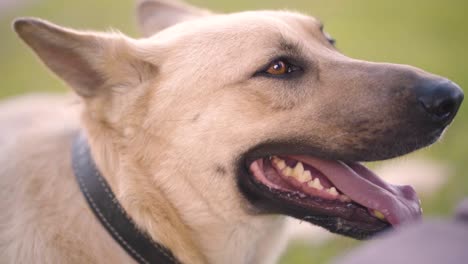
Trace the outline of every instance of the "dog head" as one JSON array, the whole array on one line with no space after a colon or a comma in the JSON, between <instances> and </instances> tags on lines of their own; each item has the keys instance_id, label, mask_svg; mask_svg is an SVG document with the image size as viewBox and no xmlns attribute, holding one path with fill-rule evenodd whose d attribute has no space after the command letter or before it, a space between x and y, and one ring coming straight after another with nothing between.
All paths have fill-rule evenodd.
<instances>
[{"instance_id":1,"label":"dog head","mask_svg":"<svg viewBox=\"0 0 468 264\"><path fill-rule=\"evenodd\" d=\"M228 14L215 14L179 3L144 1L139 6L139 21L146 38L136 40L117 33L99 33L69 30L38 19L20 19L15 22L15 29L23 40L34 50L47 66L73 88L84 100L83 120L98 165L107 177L111 177L119 197L127 207L139 208L139 215L149 214L154 192L162 193L184 222L189 224L193 230L202 229L209 225L227 226L265 217L271 214L284 214L307 220L335 232L357 238L364 238L388 227L419 218L421 213L418 199L410 186L390 186L357 162L393 158L431 144L437 140L454 117L463 99L461 89L451 81L409 66L367 62L346 57L335 48L334 41L324 30L322 23L313 17L286 11L263 11Z\"/></svg>"}]
</instances>

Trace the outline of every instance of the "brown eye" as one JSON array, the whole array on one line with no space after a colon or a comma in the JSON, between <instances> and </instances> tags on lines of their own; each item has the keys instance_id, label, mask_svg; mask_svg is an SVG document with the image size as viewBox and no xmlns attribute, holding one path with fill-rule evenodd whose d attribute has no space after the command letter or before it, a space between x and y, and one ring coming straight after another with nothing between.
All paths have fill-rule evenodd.
<instances>
[{"instance_id":1,"label":"brown eye","mask_svg":"<svg viewBox=\"0 0 468 264\"><path fill-rule=\"evenodd\" d=\"M275 75L283 75L292 72L293 70L291 66L282 60L278 60L274 62L273 62L266 71L268 74Z\"/></svg>"},{"instance_id":2,"label":"brown eye","mask_svg":"<svg viewBox=\"0 0 468 264\"><path fill-rule=\"evenodd\" d=\"M284 61L281 60L273 62L267 70L266 72L273 75L282 75L286 73L287 73L287 65Z\"/></svg>"},{"instance_id":3,"label":"brown eye","mask_svg":"<svg viewBox=\"0 0 468 264\"><path fill-rule=\"evenodd\" d=\"M257 72L252 76L256 77L261 76L270 78L274 78L287 79L300 76L299 74L303 71L301 67L290 63L288 59L279 58L271 61L270 63L263 67Z\"/></svg>"}]
</instances>

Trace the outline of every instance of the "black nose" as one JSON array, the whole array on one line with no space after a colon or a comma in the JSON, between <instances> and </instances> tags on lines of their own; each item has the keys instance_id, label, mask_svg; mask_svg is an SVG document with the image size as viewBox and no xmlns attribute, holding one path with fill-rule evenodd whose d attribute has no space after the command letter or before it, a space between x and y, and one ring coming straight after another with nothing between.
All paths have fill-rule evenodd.
<instances>
[{"instance_id":1,"label":"black nose","mask_svg":"<svg viewBox=\"0 0 468 264\"><path fill-rule=\"evenodd\" d=\"M455 116L463 100L464 95L460 87L451 81L443 79L445 80L436 80L426 81L425 85L420 86L417 92L418 96L418 100L426 114L432 121L442 125L448 124Z\"/></svg>"}]
</instances>

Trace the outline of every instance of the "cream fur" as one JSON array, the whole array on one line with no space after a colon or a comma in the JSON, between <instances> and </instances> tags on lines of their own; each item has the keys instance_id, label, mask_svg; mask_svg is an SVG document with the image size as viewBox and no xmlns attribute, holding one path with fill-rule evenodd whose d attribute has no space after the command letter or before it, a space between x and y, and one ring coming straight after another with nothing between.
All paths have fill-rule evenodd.
<instances>
[{"instance_id":1,"label":"cream fur","mask_svg":"<svg viewBox=\"0 0 468 264\"><path fill-rule=\"evenodd\" d=\"M201 84L207 73L195 73L197 63L164 77L175 68L182 68L175 61L155 70L139 57L160 66L165 60L186 56L195 62L209 47L195 39L192 50L201 48L193 54L169 54L168 50L187 52L183 39L197 33L180 26L180 39L175 39L176 33L167 32L148 39L137 41L118 35L105 35L98 33L82 33L68 30L58 34L47 28L56 26L41 21L33 22L40 34L22 37L40 47L36 50L43 61L85 98L67 104L65 99L58 96L29 96L8 101L1 106L0 113L9 113L0 119L2 126L8 129L0 140L7 143L0 151L2 195L0 226L0 258L8 263L127 263L131 261L124 251L113 241L94 218L77 187L70 168L70 141L81 126L89 137L95 159L120 201L135 221L155 238L169 248L183 263L270 263L275 261L285 242L281 239L283 219L278 216L252 216L246 212L244 199L238 193L232 167L226 167L227 175L214 175L214 163L229 164L237 157L232 154L242 149L234 145L238 139L234 138L221 142L211 133L226 129L229 119L207 130L209 123L217 119L216 100L211 94L209 85L192 96L186 90L189 86L180 84L190 80L192 88ZM87 87L80 84L79 76L70 76L66 66L48 64L49 54L41 54L41 44L35 44L36 38L49 35L67 47L70 40L76 41L75 34L89 34L90 38L82 41L98 41L100 49L92 54L82 45L79 51L94 71L99 71L108 78L102 87ZM94 96L95 92L83 89L106 89L102 95ZM191 124L197 112L201 112L197 123ZM184 135L190 129L196 137L190 138ZM137 74L141 83L132 88ZM227 25L233 19L220 17ZM128 67L122 60L136 62ZM157 73L160 77L152 79L147 76ZM82 110L82 121L80 126L78 115ZM266 20L278 23L267 15ZM202 21L200 26L213 22ZM242 15L254 19L253 14ZM205 99L216 104L207 105ZM191 155L187 147L193 145ZM213 88L219 89L217 83L213 83ZM81 61L70 63L74 67ZM226 152L229 148L233 148L233 153ZM248 141L241 148L248 148ZM186 98L178 97L186 92Z\"/></svg>"},{"instance_id":2,"label":"cream fur","mask_svg":"<svg viewBox=\"0 0 468 264\"><path fill-rule=\"evenodd\" d=\"M170 8L175 16L180 11L181 15L174 26L158 24L160 2L144 1L144 8L155 8L154 12L140 11L140 23L149 37L137 40L115 33L100 33L68 30L40 20L24 19L15 24L18 34L50 68L80 95L73 104L59 96L38 96L13 99L0 105L1 146L0 153L0 258L3 263L130 263L130 259L109 236L94 218L76 184L70 168L70 143L74 134L81 129L87 134L97 164L123 206L140 227L166 246L184 263L275 263L286 242L282 237L283 216L259 215L237 189L235 164L240 155L263 140L297 137L334 149L359 146L360 142L345 141L348 132L325 110L337 101L343 107L357 102L336 96L341 82L348 85L347 89L360 95L360 83L347 81L372 64L344 57L328 44L316 19L301 14L283 11L261 11L219 15L164 2L163 8ZM312 59L323 74L318 81L315 73L292 86L280 81L262 78L252 79L252 75L279 53L283 41L294 44L304 58ZM363 105L368 103L367 97L362 95Z\"/></svg>"}]
</instances>

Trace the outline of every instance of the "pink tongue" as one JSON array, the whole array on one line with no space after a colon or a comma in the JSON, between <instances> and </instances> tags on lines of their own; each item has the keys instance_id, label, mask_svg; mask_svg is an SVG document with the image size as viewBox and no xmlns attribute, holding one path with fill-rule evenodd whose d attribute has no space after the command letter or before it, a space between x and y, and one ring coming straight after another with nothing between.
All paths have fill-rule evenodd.
<instances>
[{"instance_id":1,"label":"pink tongue","mask_svg":"<svg viewBox=\"0 0 468 264\"><path fill-rule=\"evenodd\" d=\"M308 156L295 156L291 158L296 159L313 167L320 171L342 192L348 196L354 201L368 208L380 211L393 226L421 219L422 212L418 198L413 188L409 186L401 186L391 185L385 182L372 172L362 165L357 163L353 163L348 165L340 161L324 160Z\"/></svg>"}]
</instances>

